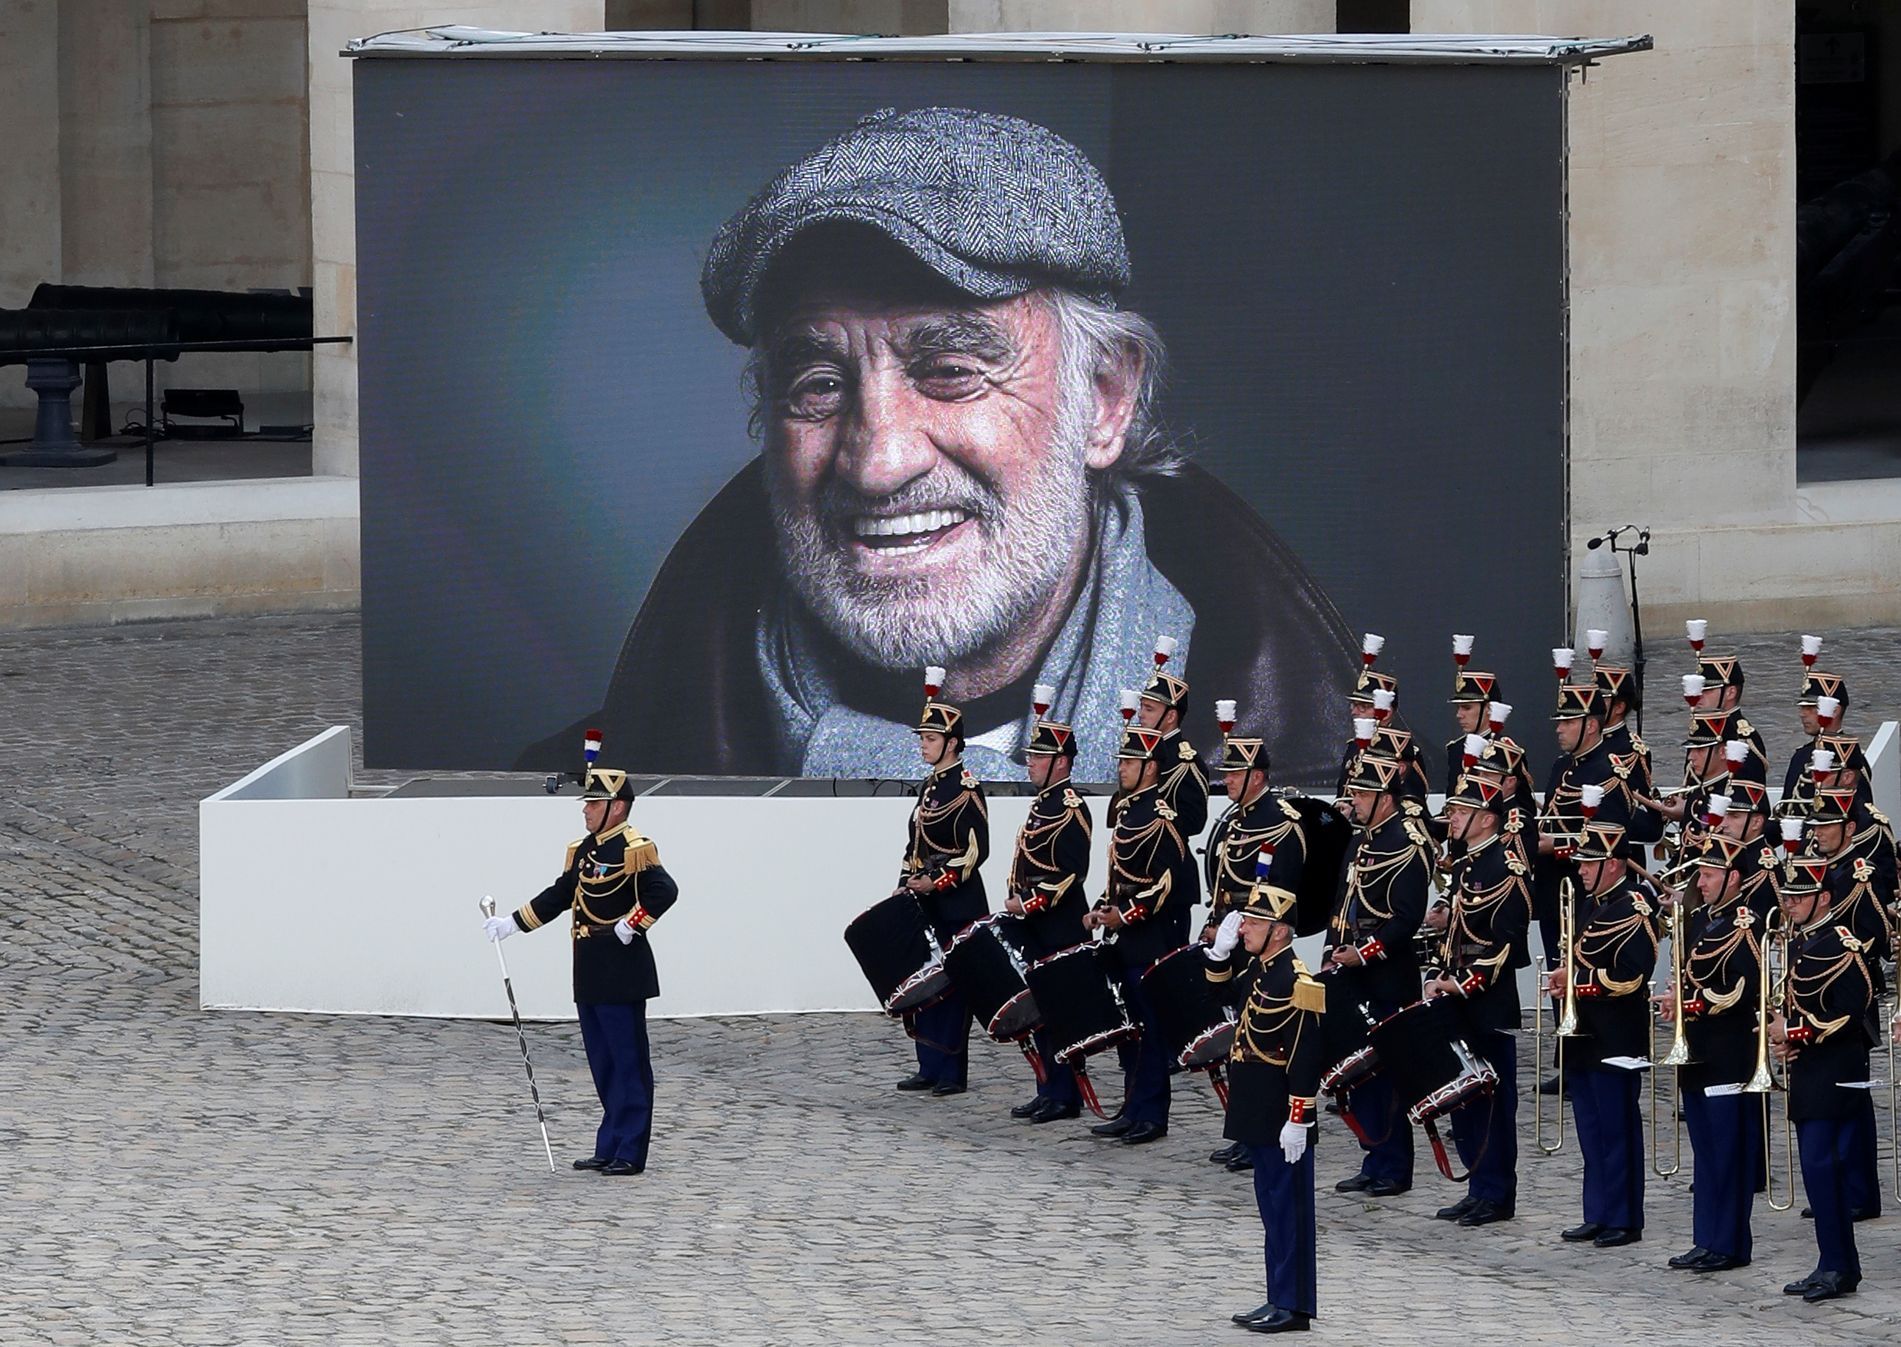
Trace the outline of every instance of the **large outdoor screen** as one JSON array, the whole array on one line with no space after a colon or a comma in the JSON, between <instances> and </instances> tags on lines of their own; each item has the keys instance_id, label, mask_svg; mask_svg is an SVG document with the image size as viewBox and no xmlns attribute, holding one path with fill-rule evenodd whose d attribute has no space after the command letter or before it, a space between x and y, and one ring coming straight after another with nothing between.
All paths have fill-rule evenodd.
<instances>
[{"instance_id":1,"label":"large outdoor screen","mask_svg":"<svg viewBox=\"0 0 1901 1347\"><path fill-rule=\"evenodd\" d=\"M605 762L639 772L861 778L914 777L923 666L942 665L980 776L1020 779L1034 685L1055 688L1051 716L1076 725L1079 780L1111 780L1121 691L1147 680L1156 636L1173 636L1190 693L1186 733L1211 759L1220 751L1214 700L1236 700L1240 732L1265 735L1278 784L1332 786L1363 632L1384 634L1401 713L1431 757L1452 736L1450 634L1470 633L1535 755L1548 745L1549 645L1565 643L1563 73L1554 67L381 58L356 63L365 757L374 767L572 770L586 726L606 731Z\"/></svg>"}]
</instances>

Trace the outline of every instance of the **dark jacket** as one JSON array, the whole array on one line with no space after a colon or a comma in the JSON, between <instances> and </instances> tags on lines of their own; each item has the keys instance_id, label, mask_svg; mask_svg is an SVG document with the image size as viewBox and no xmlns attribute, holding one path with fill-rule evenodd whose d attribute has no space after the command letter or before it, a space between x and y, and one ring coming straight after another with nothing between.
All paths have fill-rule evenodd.
<instances>
[{"instance_id":1,"label":"dark jacket","mask_svg":"<svg viewBox=\"0 0 1901 1347\"><path fill-rule=\"evenodd\" d=\"M1219 994L1239 1007L1239 1021L1227 1065L1229 1089L1224 1138L1250 1145L1274 1145L1298 1102L1302 1123L1311 1122L1324 1058L1320 1023L1327 999L1321 980L1310 976L1287 945L1269 960L1254 959L1238 948L1228 961L1210 965L1209 976ZM1246 966L1239 974L1233 970L1237 962Z\"/></svg>"},{"instance_id":2,"label":"dark jacket","mask_svg":"<svg viewBox=\"0 0 1901 1347\"><path fill-rule=\"evenodd\" d=\"M979 868L989 854L987 808L980 782L959 762L935 770L919 787L918 797L909 821L908 841L899 883L919 875L932 880L933 888L917 895L919 906L942 944L970 922L986 916L989 910Z\"/></svg>"},{"instance_id":3,"label":"dark jacket","mask_svg":"<svg viewBox=\"0 0 1901 1347\"><path fill-rule=\"evenodd\" d=\"M1576 947L1569 970L1576 983L1580 1037L1573 1038L1566 1047L1567 1061L1596 1066L1609 1057L1651 1058L1651 1014L1648 982L1655 969L1658 950L1658 932L1649 898L1626 876L1604 893L1594 898L1578 890L1576 918Z\"/></svg>"},{"instance_id":4,"label":"dark jacket","mask_svg":"<svg viewBox=\"0 0 1901 1347\"><path fill-rule=\"evenodd\" d=\"M1026 912L1016 925L1017 938L1029 958L1040 958L1089 940L1082 920L1090 907L1085 887L1090 860L1092 821L1087 802L1072 783L1066 780L1042 790L1032 802L1028 816L1017 838L1008 881L1010 895L1022 900Z\"/></svg>"},{"instance_id":5,"label":"dark jacket","mask_svg":"<svg viewBox=\"0 0 1901 1347\"><path fill-rule=\"evenodd\" d=\"M1761 953L1759 916L1740 893L1720 908L1699 907L1689 914L1684 952L1684 1034L1692 1061L1681 1068L1680 1080L1685 1090L1744 1083L1752 1076L1758 1055L1761 1006Z\"/></svg>"},{"instance_id":6,"label":"dark jacket","mask_svg":"<svg viewBox=\"0 0 1901 1347\"><path fill-rule=\"evenodd\" d=\"M757 458L721 490L676 542L654 579L622 649L601 708L523 750L518 770L556 771L570 768L583 727L600 727L626 767L638 772L773 776L797 774L800 764L781 758L755 651L757 621L782 580L771 557L773 530ZM1357 666L1355 644L1338 612L1302 563L1246 503L1205 471L1192 465L1173 476L1144 477L1139 482L1150 559L1198 615L1183 676L1193 685L1237 699L1243 715L1235 733L1265 738L1280 780L1303 786L1325 782L1333 767L1328 725L1312 708L1333 703ZM916 712L916 675L869 670L837 650L832 657L841 694L862 708L906 723ZM1200 742L1220 742L1211 695L1192 700L1185 732ZM1026 688L998 713L1014 719L1029 698ZM966 720L972 738L993 727Z\"/></svg>"},{"instance_id":7,"label":"dark jacket","mask_svg":"<svg viewBox=\"0 0 1901 1347\"><path fill-rule=\"evenodd\" d=\"M1878 1035L1872 1020L1875 992L1862 942L1830 912L1821 922L1793 938L1790 953L1790 1003L1785 1013L1791 1040L1801 1045L1789 1068L1789 1118L1795 1122L1826 1119L1840 1121L1853 1117L1866 1097L1864 1091L1844 1087L1844 1083L1870 1080L1869 1052Z\"/></svg>"},{"instance_id":8,"label":"dark jacket","mask_svg":"<svg viewBox=\"0 0 1901 1347\"><path fill-rule=\"evenodd\" d=\"M660 864L654 843L625 823L600 835L590 835L570 845L560 878L513 914L519 929L532 931L572 910L573 982L576 1004L629 1004L659 995L658 975L646 932L677 898L677 884ZM622 917L631 917L634 939L624 946L612 929Z\"/></svg>"},{"instance_id":9,"label":"dark jacket","mask_svg":"<svg viewBox=\"0 0 1901 1347\"><path fill-rule=\"evenodd\" d=\"M1126 923L1115 933L1112 959L1127 977L1138 977L1148 965L1189 941L1189 913L1198 896L1196 866L1172 810L1152 786L1124 795L1111 838L1107 897Z\"/></svg>"},{"instance_id":10,"label":"dark jacket","mask_svg":"<svg viewBox=\"0 0 1901 1347\"><path fill-rule=\"evenodd\" d=\"M1500 832L1466 852L1455 866L1451 887L1453 901L1441 953L1444 973L1459 984L1464 995L1460 1018L1468 1028L1480 1031L1515 1031L1520 1027L1521 1011L1515 972L1528 962L1527 935L1531 914L1529 869L1516 836Z\"/></svg>"},{"instance_id":11,"label":"dark jacket","mask_svg":"<svg viewBox=\"0 0 1901 1347\"><path fill-rule=\"evenodd\" d=\"M1359 967L1331 967L1326 974L1329 996L1337 998L1336 1008L1370 1004L1379 1015L1420 999L1421 975L1414 938L1424 920L1428 890L1435 863L1433 844L1422 822L1402 809L1373 829L1363 831L1352 857L1346 892L1328 933L1327 952L1350 944L1359 949L1365 962Z\"/></svg>"}]
</instances>

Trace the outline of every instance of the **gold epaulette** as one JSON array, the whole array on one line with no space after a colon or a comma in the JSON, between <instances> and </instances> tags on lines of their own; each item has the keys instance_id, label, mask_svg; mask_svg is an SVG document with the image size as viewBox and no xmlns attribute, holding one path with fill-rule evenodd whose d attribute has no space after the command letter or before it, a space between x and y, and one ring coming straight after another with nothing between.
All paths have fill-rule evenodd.
<instances>
[{"instance_id":1,"label":"gold epaulette","mask_svg":"<svg viewBox=\"0 0 1901 1347\"><path fill-rule=\"evenodd\" d=\"M1297 821L1301 819L1300 811L1288 800L1280 797L1277 802L1283 815L1290 820Z\"/></svg>"},{"instance_id":2,"label":"gold epaulette","mask_svg":"<svg viewBox=\"0 0 1901 1347\"><path fill-rule=\"evenodd\" d=\"M1736 732L1740 737L1747 738L1753 736L1756 732L1754 728L1746 718L1739 716L1736 723Z\"/></svg>"},{"instance_id":3,"label":"gold epaulette","mask_svg":"<svg viewBox=\"0 0 1901 1347\"><path fill-rule=\"evenodd\" d=\"M1528 872L1529 868L1525 861L1514 855L1508 855L1507 860L1508 871L1515 876L1523 876Z\"/></svg>"},{"instance_id":4,"label":"gold epaulette","mask_svg":"<svg viewBox=\"0 0 1901 1347\"><path fill-rule=\"evenodd\" d=\"M1410 839L1419 846L1431 849L1432 843L1430 835L1424 827L1416 818L1408 817L1405 821L1404 828Z\"/></svg>"},{"instance_id":5,"label":"gold epaulette","mask_svg":"<svg viewBox=\"0 0 1901 1347\"><path fill-rule=\"evenodd\" d=\"M1633 734L1631 741L1633 748L1638 755L1648 755L1650 751L1648 746L1644 740L1640 736Z\"/></svg>"},{"instance_id":6,"label":"gold epaulette","mask_svg":"<svg viewBox=\"0 0 1901 1347\"><path fill-rule=\"evenodd\" d=\"M1292 993L1292 1004L1296 1010L1318 1014L1324 1014L1326 1006L1326 991L1324 985L1314 978L1306 975L1303 971L1297 974Z\"/></svg>"},{"instance_id":7,"label":"gold epaulette","mask_svg":"<svg viewBox=\"0 0 1901 1347\"><path fill-rule=\"evenodd\" d=\"M1628 779L1632 772L1637 761L1637 755L1621 756L1614 753L1609 755L1613 772L1620 779Z\"/></svg>"},{"instance_id":8,"label":"gold epaulette","mask_svg":"<svg viewBox=\"0 0 1901 1347\"><path fill-rule=\"evenodd\" d=\"M1082 803L1081 798L1073 788L1065 788L1062 798L1062 802L1065 808L1073 810L1079 808Z\"/></svg>"},{"instance_id":9,"label":"gold epaulette","mask_svg":"<svg viewBox=\"0 0 1901 1347\"><path fill-rule=\"evenodd\" d=\"M566 851L563 864L563 871L572 868L579 850L587 841L587 836L570 843Z\"/></svg>"},{"instance_id":10,"label":"gold epaulette","mask_svg":"<svg viewBox=\"0 0 1901 1347\"><path fill-rule=\"evenodd\" d=\"M1187 740L1183 739L1178 745L1178 757L1185 762L1192 761L1196 756L1195 751Z\"/></svg>"}]
</instances>

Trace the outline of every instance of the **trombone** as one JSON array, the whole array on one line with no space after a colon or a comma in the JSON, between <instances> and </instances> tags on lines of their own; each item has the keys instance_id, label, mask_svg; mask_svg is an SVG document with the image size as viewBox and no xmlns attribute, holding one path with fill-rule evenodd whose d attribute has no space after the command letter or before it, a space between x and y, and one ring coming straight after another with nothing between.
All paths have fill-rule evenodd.
<instances>
[{"instance_id":1,"label":"trombone","mask_svg":"<svg viewBox=\"0 0 1901 1347\"><path fill-rule=\"evenodd\" d=\"M1577 1035L1577 999L1572 969L1576 913L1575 883L1568 874L1560 880L1560 916L1559 965L1566 973L1562 1012L1555 1030L1553 1056L1559 1088L1555 1097L1555 1129L1548 1144L1543 1092L1534 1089L1534 1144L1543 1155L1555 1155L1564 1149L1563 1060L1564 1039ZM1542 1080L1547 993L1541 990L1534 1001L1534 1080Z\"/></svg>"},{"instance_id":2,"label":"trombone","mask_svg":"<svg viewBox=\"0 0 1901 1347\"><path fill-rule=\"evenodd\" d=\"M1656 1061L1650 1073L1650 1136L1653 1172L1660 1177L1670 1177L1680 1171L1682 1163L1682 1101L1680 1068L1692 1061L1687 1042L1684 1013L1684 945L1688 928L1688 893L1683 881L1692 867L1680 864L1659 878L1673 880L1663 892L1674 894L1674 900L1668 905L1666 918L1671 944L1671 992L1676 1010L1673 1020L1674 1033L1672 1043L1666 1054ZM1661 1110L1659 1077L1664 1066L1672 1068L1672 1125L1673 1155L1667 1167L1661 1162L1661 1148L1658 1138Z\"/></svg>"},{"instance_id":3,"label":"trombone","mask_svg":"<svg viewBox=\"0 0 1901 1347\"><path fill-rule=\"evenodd\" d=\"M1795 1131L1788 1115L1786 1070L1778 1080L1768 1046L1772 1013L1780 1013L1787 994L1789 967L1789 933L1779 908L1772 908L1764 918L1761 941L1762 972L1760 976L1757 1061L1752 1075L1742 1092L1761 1095L1763 1112L1763 1149L1766 1201L1773 1211L1788 1211L1794 1206L1796 1177ZM1772 1094L1778 1092L1785 1094L1784 1123L1786 1198L1778 1202L1773 1170L1772 1116ZM1897 1162L1897 1173L1901 1175L1901 1161Z\"/></svg>"}]
</instances>

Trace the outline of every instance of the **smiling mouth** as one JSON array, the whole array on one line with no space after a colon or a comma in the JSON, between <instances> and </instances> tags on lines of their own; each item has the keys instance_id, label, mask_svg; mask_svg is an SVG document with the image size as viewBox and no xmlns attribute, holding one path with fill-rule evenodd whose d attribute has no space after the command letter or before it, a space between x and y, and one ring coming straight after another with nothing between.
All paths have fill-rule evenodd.
<instances>
[{"instance_id":1,"label":"smiling mouth","mask_svg":"<svg viewBox=\"0 0 1901 1347\"><path fill-rule=\"evenodd\" d=\"M851 536L858 545L883 555L900 555L924 550L972 518L967 511L956 508L944 508L893 515L855 515L850 520Z\"/></svg>"}]
</instances>

